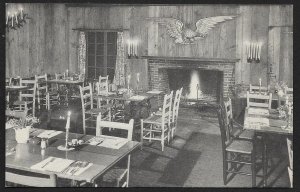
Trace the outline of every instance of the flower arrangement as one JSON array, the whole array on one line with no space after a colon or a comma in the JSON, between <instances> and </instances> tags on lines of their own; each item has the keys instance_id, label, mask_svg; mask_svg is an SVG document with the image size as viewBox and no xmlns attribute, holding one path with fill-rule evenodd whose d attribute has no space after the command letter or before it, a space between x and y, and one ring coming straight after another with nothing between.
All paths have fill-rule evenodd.
<instances>
[{"instance_id":1,"label":"flower arrangement","mask_svg":"<svg viewBox=\"0 0 300 192\"><path fill-rule=\"evenodd\" d=\"M281 97L285 95L285 91L287 88L288 87L286 83L282 81L276 82L278 81L273 81L271 82L270 83L270 90L271 90L275 93L276 93Z\"/></svg>"},{"instance_id":2,"label":"flower arrangement","mask_svg":"<svg viewBox=\"0 0 300 192\"><path fill-rule=\"evenodd\" d=\"M40 122L38 118L33 116L30 114L31 115L27 115L25 119L25 124L24 122L25 127L28 126L32 127L33 125L39 123Z\"/></svg>"}]
</instances>

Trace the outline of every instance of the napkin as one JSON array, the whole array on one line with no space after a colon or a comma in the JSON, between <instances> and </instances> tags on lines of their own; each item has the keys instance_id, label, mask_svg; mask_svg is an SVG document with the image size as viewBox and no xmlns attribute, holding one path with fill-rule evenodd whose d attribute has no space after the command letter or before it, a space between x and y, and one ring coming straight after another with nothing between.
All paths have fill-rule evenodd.
<instances>
[{"instance_id":1,"label":"napkin","mask_svg":"<svg viewBox=\"0 0 300 192\"><path fill-rule=\"evenodd\" d=\"M249 108L248 110L248 114L261 115L269 115L269 110L268 109L258 108Z\"/></svg>"},{"instance_id":2,"label":"napkin","mask_svg":"<svg viewBox=\"0 0 300 192\"><path fill-rule=\"evenodd\" d=\"M88 144L98 146L109 148L115 149L119 149L120 148L128 142L128 139L115 137L107 136L97 136L99 137L94 137L88 141Z\"/></svg>"},{"instance_id":3,"label":"napkin","mask_svg":"<svg viewBox=\"0 0 300 192\"><path fill-rule=\"evenodd\" d=\"M163 91L154 90L150 90L152 91L148 91L147 93L152 94L161 94L162 92Z\"/></svg>"},{"instance_id":4,"label":"napkin","mask_svg":"<svg viewBox=\"0 0 300 192\"><path fill-rule=\"evenodd\" d=\"M254 117L247 117L245 122L245 126L249 127L250 128L260 129L263 126L269 126L269 120L268 118Z\"/></svg>"},{"instance_id":5,"label":"napkin","mask_svg":"<svg viewBox=\"0 0 300 192\"><path fill-rule=\"evenodd\" d=\"M73 160L58 158L50 156L46 159L30 167L32 169L34 169L44 171L61 172L69 166L70 164L74 162L74 160Z\"/></svg>"},{"instance_id":6,"label":"napkin","mask_svg":"<svg viewBox=\"0 0 300 192\"><path fill-rule=\"evenodd\" d=\"M143 100L147 97L145 96L136 95L131 97L128 99L137 100Z\"/></svg>"},{"instance_id":7,"label":"napkin","mask_svg":"<svg viewBox=\"0 0 300 192\"><path fill-rule=\"evenodd\" d=\"M44 131L37 136L37 137L42 138L48 138L48 139L53 137L63 132L61 131L50 130L46 130Z\"/></svg>"}]
</instances>

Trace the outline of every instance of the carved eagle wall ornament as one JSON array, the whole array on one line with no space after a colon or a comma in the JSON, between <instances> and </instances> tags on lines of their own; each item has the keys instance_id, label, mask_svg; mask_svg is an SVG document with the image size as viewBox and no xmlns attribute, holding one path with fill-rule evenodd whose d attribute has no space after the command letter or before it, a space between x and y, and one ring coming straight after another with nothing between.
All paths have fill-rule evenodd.
<instances>
[{"instance_id":1,"label":"carved eagle wall ornament","mask_svg":"<svg viewBox=\"0 0 300 192\"><path fill-rule=\"evenodd\" d=\"M205 38L208 34L209 31L216 26L216 24L229 20L230 20L237 16L217 16L213 17L209 17L201 19L196 22L196 30L193 30L184 26L183 22L177 19L171 18L166 18L154 17L148 18L146 19L151 20L160 24L167 27L167 31L169 35L173 38L175 38L175 43L182 44L194 44L195 40L199 40Z\"/></svg>"}]
</instances>

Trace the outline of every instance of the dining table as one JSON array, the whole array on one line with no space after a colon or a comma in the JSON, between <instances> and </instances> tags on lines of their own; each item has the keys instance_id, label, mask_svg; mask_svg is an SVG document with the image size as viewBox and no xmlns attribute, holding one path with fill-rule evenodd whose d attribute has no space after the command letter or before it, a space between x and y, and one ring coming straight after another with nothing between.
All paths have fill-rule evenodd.
<instances>
[{"instance_id":1,"label":"dining table","mask_svg":"<svg viewBox=\"0 0 300 192\"><path fill-rule=\"evenodd\" d=\"M151 99L160 95L163 94L163 91L153 90L151 90L146 92L132 93L128 93L119 94L116 92L105 92L98 94L97 94L93 97L98 98L104 100L112 100L114 104L113 105L114 107L117 102L114 101L117 101L122 104L124 109L125 107L125 102L129 103L129 114L130 114L128 118L133 118L137 120L142 116L145 118L146 117L150 115L152 106L150 101ZM141 114L142 109L146 110L143 110L143 114Z\"/></svg>"},{"instance_id":2,"label":"dining table","mask_svg":"<svg viewBox=\"0 0 300 192\"><path fill-rule=\"evenodd\" d=\"M71 179L72 183L81 182L92 183L95 187L99 178L115 165L126 157L130 160L130 156L133 151L139 147L140 143L135 141L125 140L122 145L117 148L112 146L93 145L88 142L92 139L99 138L105 141L111 139L118 139L118 137L106 136L100 136L86 135L74 133L69 133L68 142L74 139L81 140L83 143L72 150L62 150L58 148L65 145L66 133L61 131L54 131L52 137L47 139L47 145L46 149L41 149L38 138L40 139L42 133L44 138L50 130L31 128L29 141L26 143L17 143L15 139L15 133L14 129L10 129L6 130L6 153L5 164L6 168L10 168L44 174L55 173L58 178ZM66 161L81 162L85 162L87 166L84 171L79 174L71 174L66 172L66 170L70 169L71 164L62 171L57 172L50 169L51 168L45 170L41 168L37 169L37 166L51 158L62 162ZM51 161L47 161L42 167L47 165ZM60 166L59 164L51 166L57 167Z\"/></svg>"},{"instance_id":3,"label":"dining table","mask_svg":"<svg viewBox=\"0 0 300 192\"><path fill-rule=\"evenodd\" d=\"M279 111L276 109L259 108L251 107L246 107L244 117L244 129L246 130L250 130L254 131L256 136L260 135L262 139L263 151L263 157L262 155L263 163L263 186L266 187L267 185L267 151L268 137L271 135L282 135L287 137L293 135L293 126L287 127L287 121L281 118L280 119Z\"/></svg>"}]
</instances>

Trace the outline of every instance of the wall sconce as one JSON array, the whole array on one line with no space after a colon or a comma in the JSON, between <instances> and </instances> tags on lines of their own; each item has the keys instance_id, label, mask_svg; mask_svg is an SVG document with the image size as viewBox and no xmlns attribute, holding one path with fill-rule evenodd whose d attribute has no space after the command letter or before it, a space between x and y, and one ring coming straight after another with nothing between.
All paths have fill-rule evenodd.
<instances>
[{"instance_id":1,"label":"wall sconce","mask_svg":"<svg viewBox=\"0 0 300 192\"><path fill-rule=\"evenodd\" d=\"M260 61L261 54L261 50L262 44L261 43L257 43L251 42L252 43L247 42L246 45L247 62L250 63L254 62L259 63Z\"/></svg>"},{"instance_id":2,"label":"wall sconce","mask_svg":"<svg viewBox=\"0 0 300 192\"><path fill-rule=\"evenodd\" d=\"M137 59L138 55L137 57L138 44L138 40L136 39L131 39L127 41L127 54L129 58L136 57Z\"/></svg>"},{"instance_id":3,"label":"wall sconce","mask_svg":"<svg viewBox=\"0 0 300 192\"><path fill-rule=\"evenodd\" d=\"M12 29L16 30L18 28L22 27L24 22L25 24L26 22L27 21L24 19L28 19L27 15L28 14L24 13L23 7L18 6L20 7L18 9L15 7L10 6L13 4L9 4L10 8L8 8L8 4L6 4L6 26L7 30Z\"/></svg>"}]
</instances>

